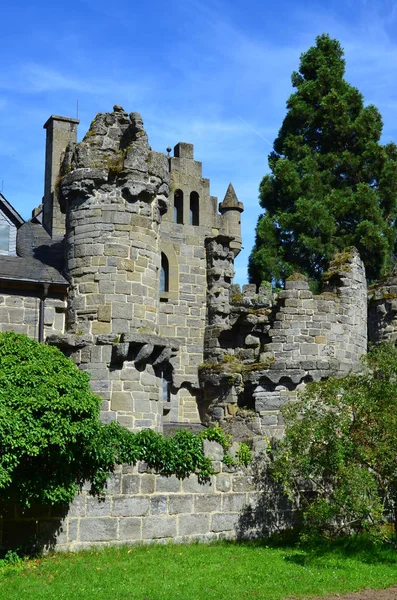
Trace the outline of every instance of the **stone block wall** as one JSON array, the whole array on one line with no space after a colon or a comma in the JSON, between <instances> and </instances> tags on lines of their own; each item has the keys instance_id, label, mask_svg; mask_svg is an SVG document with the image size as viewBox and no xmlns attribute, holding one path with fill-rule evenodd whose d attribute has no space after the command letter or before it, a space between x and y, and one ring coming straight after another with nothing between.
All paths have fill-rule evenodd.
<instances>
[{"instance_id":1,"label":"stone block wall","mask_svg":"<svg viewBox=\"0 0 397 600\"><path fill-rule=\"evenodd\" d=\"M31 290L24 290L20 292L11 293L0 288L0 331L13 331L26 334L32 339L38 340L39 336L39 315L41 291ZM45 299L44 318L44 328L45 336L64 332L66 311L66 297L62 294L51 294Z\"/></svg>"},{"instance_id":2,"label":"stone block wall","mask_svg":"<svg viewBox=\"0 0 397 600\"><path fill-rule=\"evenodd\" d=\"M135 430L151 428L162 432L164 403L163 398L162 359L170 356L173 342L154 336L146 335L96 336L65 334L47 336L47 343L58 347L78 365L80 369L88 371L91 377L90 384L93 391L102 398L101 413L102 421L108 423L116 419L122 426Z\"/></svg>"},{"instance_id":3,"label":"stone block wall","mask_svg":"<svg viewBox=\"0 0 397 600\"><path fill-rule=\"evenodd\" d=\"M395 344L397 341L397 279L395 276L378 282L369 288L368 293L368 339L370 343L389 342Z\"/></svg>"},{"instance_id":4,"label":"stone block wall","mask_svg":"<svg viewBox=\"0 0 397 600\"><path fill-rule=\"evenodd\" d=\"M169 210L163 215L160 227L160 247L167 257L169 266L169 291L160 293L159 319L161 335L176 339L180 350L173 360L171 409L164 420L200 423L200 418L197 407L197 399L200 394L198 375L198 366L204 361L204 337L210 311L207 305L208 295L208 257L210 240L223 229L233 207L225 208L226 216L218 214L217 198L210 195L210 181L202 176L202 164L194 159L194 149L191 144L179 143L174 147L174 156L169 158L171 195ZM197 213L193 219L190 204L192 194L197 197ZM180 217L176 216L176 197L182 205ZM243 211L243 205L237 201L233 190L233 199L238 205L238 216ZM230 280L234 273L232 260L228 275ZM230 253L230 244L233 239L230 235L227 239L229 247L226 251ZM240 227L236 225L233 230L236 235L240 233Z\"/></svg>"},{"instance_id":5,"label":"stone block wall","mask_svg":"<svg viewBox=\"0 0 397 600\"><path fill-rule=\"evenodd\" d=\"M235 287L231 288L231 307L229 311L223 308L216 313L216 326L209 324L206 333L207 350L206 361L200 370L203 393L202 411L208 422L217 421L226 422L239 413L239 409L250 409L252 413L249 419L250 426L270 436L281 436L283 431L281 408L287 401L296 397L296 393L308 382L324 379L333 374L343 374L359 365L360 358L367 350L367 298L364 266L356 250L352 249L336 257L325 276L324 292L318 296L312 293L305 278L298 274L287 280L285 289L272 299L270 291L264 288L257 294L253 286L246 287L241 294Z\"/></svg>"},{"instance_id":6,"label":"stone block wall","mask_svg":"<svg viewBox=\"0 0 397 600\"><path fill-rule=\"evenodd\" d=\"M361 355L366 352L367 342L366 322L367 318L367 301L365 272L363 264L356 249L336 257L331 263L328 271L325 275L325 288L322 294L315 297L309 289L308 282L301 276L293 277L286 281L285 289L279 293L280 302L275 315L275 319L269 332L270 342L266 347L268 351L272 352L280 368L292 369L301 367L308 371L336 369L340 371L349 370L358 362Z\"/></svg>"},{"instance_id":7,"label":"stone block wall","mask_svg":"<svg viewBox=\"0 0 397 600\"><path fill-rule=\"evenodd\" d=\"M206 541L222 539L246 539L269 534L283 528L292 522L293 514L289 504L273 486L257 485L258 471L254 468L227 467L220 462L214 461L214 468L216 473L208 483L199 483L196 474L182 480L174 476L166 477L148 472L143 464L132 467L127 465L119 466L109 480L106 495L101 499L92 497L85 491L78 495L69 507L48 508L36 507L22 511L14 507L0 508L0 548L10 548L26 544L34 539L47 548L54 547L58 550L77 550L95 546L144 543L167 541L179 542Z\"/></svg>"},{"instance_id":8,"label":"stone block wall","mask_svg":"<svg viewBox=\"0 0 397 600\"><path fill-rule=\"evenodd\" d=\"M173 272L178 274L168 295L160 292L159 317L159 327L160 335L176 340L179 348L178 354L172 361L173 372L172 377L173 385L171 403L171 410L166 419L172 421L199 422L196 399L198 387L197 366L203 362L204 336L206 321L206 269L204 241L205 237L205 229L199 226L175 224L164 219L161 225L160 239L161 251L165 251L169 262L171 276Z\"/></svg>"}]
</instances>

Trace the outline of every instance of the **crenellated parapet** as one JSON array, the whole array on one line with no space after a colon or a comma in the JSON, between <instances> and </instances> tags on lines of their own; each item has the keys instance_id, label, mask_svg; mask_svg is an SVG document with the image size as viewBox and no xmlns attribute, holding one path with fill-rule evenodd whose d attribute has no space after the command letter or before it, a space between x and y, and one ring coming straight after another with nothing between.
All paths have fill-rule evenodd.
<instances>
[{"instance_id":1,"label":"crenellated parapet","mask_svg":"<svg viewBox=\"0 0 397 600\"><path fill-rule=\"evenodd\" d=\"M287 400L295 397L298 390L309 381L318 381L335 374L342 374L359 366L361 357L367 350L366 324L367 319L366 283L364 267L356 249L352 248L336 256L324 277L324 291L318 295L313 294L305 277L297 273L286 281L285 289L274 296L269 288L264 287L257 291L254 286L246 286L241 293L234 285L231 289L229 312L223 326L206 328L206 361L202 366L200 372L203 391L203 412L207 414L208 421L228 421L245 408L251 409L251 417L268 435L282 435L283 426L280 409Z\"/></svg>"},{"instance_id":2,"label":"crenellated parapet","mask_svg":"<svg viewBox=\"0 0 397 600\"><path fill-rule=\"evenodd\" d=\"M269 331L270 341L266 348L274 354L275 360L282 368L291 369L298 367L309 371L314 370L348 371L358 364L362 354L366 352L367 343L366 334L367 310L365 269L356 249L352 248L336 256L323 276L324 284L322 293L316 296L310 291L308 282L304 276L297 274L287 279L284 290L278 294L279 302L272 327Z\"/></svg>"}]
</instances>

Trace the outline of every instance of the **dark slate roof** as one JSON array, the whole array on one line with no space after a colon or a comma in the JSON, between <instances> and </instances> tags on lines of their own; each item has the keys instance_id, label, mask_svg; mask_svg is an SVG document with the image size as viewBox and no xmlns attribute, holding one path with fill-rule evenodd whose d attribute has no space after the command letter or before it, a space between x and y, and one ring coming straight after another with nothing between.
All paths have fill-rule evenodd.
<instances>
[{"instance_id":1,"label":"dark slate roof","mask_svg":"<svg viewBox=\"0 0 397 600\"><path fill-rule=\"evenodd\" d=\"M53 283L59 285L68 285L68 281L62 275L64 264L64 243L62 238L51 238L42 225L31 221L25 222L0 193L0 204L12 218L18 228L17 233L17 256L0 255L0 280L40 283Z\"/></svg>"},{"instance_id":2,"label":"dark slate roof","mask_svg":"<svg viewBox=\"0 0 397 600\"><path fill-rule=\"evenodd\" d=\"M59 285L68 285L67 281L58 270L51 266L45 264L39 260L31 257L9 256L0 256L0 280L17 281L39 283L53 283Z\"/></svg>"},{"instance_id":3,"label":"dark slate roof","mask_svg":"<svg viewBox=\"0 0 397 600\"><path fill-rule=\"evenodd\" d=\"M64 241L62 237L55 236L52 238L41 224L30 221L19 227L17 238L17 254L22 257L32 257L47 265L52 266L61 273L64 267Z\"/></svg>"}]
</instances>

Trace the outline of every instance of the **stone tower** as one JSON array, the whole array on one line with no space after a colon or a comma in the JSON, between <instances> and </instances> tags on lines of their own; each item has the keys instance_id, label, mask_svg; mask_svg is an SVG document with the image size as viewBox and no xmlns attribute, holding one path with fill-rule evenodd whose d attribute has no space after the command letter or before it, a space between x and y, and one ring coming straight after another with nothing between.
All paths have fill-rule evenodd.
<instances>
[{"instance_id":1,"label":"stone tower","mask_svg":"<svg viewBox=\"0 0 397 600\"><path fill-rule=\"evenodd\" d=\"M222 216L223 225L222 228L224 234L233 238L230 243L230 248L234 251L234 255L237 256L240 251L242 246L241 229L241 214L244 209L243 204L239 202L232 184L230 182L223 201L219 205L219 210Z\"/></svg>"},{"instance_id":2,"label":"stone tower","mask_svg":"<svg viewBox=\"0 0 397 600\"><path fill-rule=\"evenodd\" d=\"M115 419L131 429L150 427L162 430L163 421L199 423L198 401L202 393L198 377L198 367L203 362L208 300L216 297L213 282L218 276L208 266L209 249L219 239L230 255L226 273L219 273L228 293L233 274L233 261L241 246L239 219L242 207L230 185L219 215L217 198L210 195L209 180L202 177L202 164L194 160L193 145L182 142L176 145L172 157L151 151L141 117L136 113L127 114L121 107L115 106L112 113L97 114L82 142L77 144L72 139L66 148L58 180L60 205L66 216L66 273L69 283L65 334L49 340L63 348L80 367L90 372L92 389L102 396L102 418L106 421Z\"/></svg>"},{"instance_id":3,"label":"stone tower","mask_svg":"<svg viewBox=\"0 0 397 600\"><path fill-rule=\"evenodd\" d=\"M63 207L66 212L66 267L70 282L67 321L67 342L77 363L92 374L92 388L103 397L103 419L116 419L129 428L154 427L161 430L163 409L163 371L174 350L174 342L159 336L159 282L160 262L159 231L161 216L167 209L169 186L168 162L165 156L151 151L140 115L136 113L127 114L121 107L115 106L113 112L97 115L84 139L78 145L70 145L65 154L61 187Z\"/></svg>"},{"instance_id":4,"label":"stone tower","mask_svg":"<svg viewBox=\"0 0 397 600\"><path fill-rule=\"evenodd\" d=\"M196 403L202 394L198 377L198 368L204 360L205 331L210 309L209 304L213 295L214 276L223 279L224 274L229 280L229 286L233 275L233 261L241 246L240 224L229 225L234 219L229 217L235 206L225 207L224 214L219 214L217 198L210 194L210 181L202 176L202 164L194 159L194 149L192 144L181 142L175 146L173 156L169 157L170 183L171 190L169 211L163 215L160 230L160 241L163 260L168 270L168 288L160 290L160 331L162 335L176 339L180 347L178 355L172 360L173 374L168 419L172 421L197 422L201 420ZM230 246L236 240L236 245L231 252L232 263L227 265L227 272L219 271L216 275L209 265L212 259L211 247L220 236L230 253ZM243 205L238 202L233 189L230 185L234 197L230 204L237 204L239 220Z\"/></svg>"}]
</instances>

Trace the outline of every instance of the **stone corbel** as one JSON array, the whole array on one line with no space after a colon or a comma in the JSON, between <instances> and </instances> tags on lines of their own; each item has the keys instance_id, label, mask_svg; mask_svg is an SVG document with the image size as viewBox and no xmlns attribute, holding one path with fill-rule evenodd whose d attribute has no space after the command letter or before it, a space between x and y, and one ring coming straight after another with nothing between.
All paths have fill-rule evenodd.
<instances>
[{"instance_id":1,"label":"stone corbel","mask_svg":"<svg viewBox=\"0 0 397 600\"><path fill-rule=\"evenodd\" d=\"M176 355L176 352L172 353L172 348L168 347L164 347L162 351L161 351L159 355L153 363L153 366L157 366L165 362L169 362L169 361L171 357Z\"/></svg>"},{"instance_id":2,"label":"stone corbel","mask_svg":"<svg viewBox=\"0 0 397 600\"><path fill-rule=\"evenodd\" d=\"M158 366L169 361L172 357L176 356L178 349L174 341L160 336L152 335L136 334L132 333L130 334L122 334L119 343L113 344L112 362L121 364L128 359L133 361L136 365L142 365L152 360L154 366Z\"/></svg>"},{"instance_id":3,"label":"stone corbel","mask_svg":"<svg viewBox=\"0 0 397 600\"><path fill-rule=\"evenodd\" d=\"M148 343L143 345L142 345L137 354L134 362L137 364L145 362L149 362L148 361L153 352L155 347L153 343Z\"/></svg>"}]
</instances>

